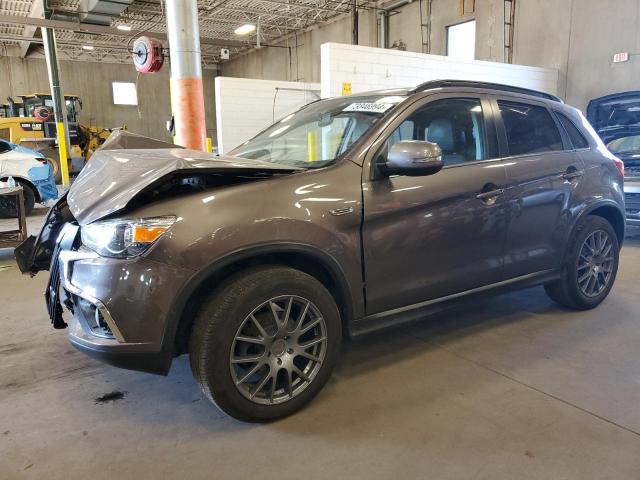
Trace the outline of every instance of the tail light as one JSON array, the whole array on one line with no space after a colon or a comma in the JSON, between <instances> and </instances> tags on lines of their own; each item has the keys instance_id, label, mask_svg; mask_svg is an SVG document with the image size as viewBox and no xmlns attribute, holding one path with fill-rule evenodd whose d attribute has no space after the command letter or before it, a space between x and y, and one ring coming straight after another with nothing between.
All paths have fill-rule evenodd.
<instances>
[{"instance_id":1,"label":"tail light","mask_svg":"<svg viewBox=\"0 0 640 480\"><path fill-rule=\"evenodd\" d=\"M622 177L624 177L625 171L625 167L623 161L615 157L613 159L616 166Z\"/></svg>"}]
</instances>

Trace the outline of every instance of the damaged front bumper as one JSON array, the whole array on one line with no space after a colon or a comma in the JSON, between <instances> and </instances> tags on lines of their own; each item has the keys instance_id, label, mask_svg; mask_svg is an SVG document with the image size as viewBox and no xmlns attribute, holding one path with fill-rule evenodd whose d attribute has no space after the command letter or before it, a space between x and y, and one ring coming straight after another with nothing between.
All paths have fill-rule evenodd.
<instances>
[{"instance_id":1,"label":"damaged front bumper","mask_svg":"<svg viewBox=\"0 0 640 480\"><path fill-rule=\"evenodd\" d=\"M78 349L109 364L124 368L162 374L168 373L173 355L173 344L164 342L173 300L190 276L189 271L144 258L118 259L102 257L80 244L80 227L74 223L68 222L51 227L46 223L39 237L23 244L16 256L22 272L34 274L46 267L50 273L45 295L49 315L55 328L68 328L69 341ZM64 319L68 316L68 326Z\"/></svg>"}]
</instances>

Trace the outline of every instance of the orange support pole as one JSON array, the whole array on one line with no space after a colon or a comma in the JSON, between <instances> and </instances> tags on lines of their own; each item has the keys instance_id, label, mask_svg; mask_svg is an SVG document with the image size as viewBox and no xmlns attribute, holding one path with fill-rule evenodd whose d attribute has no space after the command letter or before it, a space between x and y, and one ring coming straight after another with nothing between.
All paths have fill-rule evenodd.
<instances>
[{"instance_id":1,"label":"orange support pole","mask_svg":"<svg viewBox=\"0 0 640 480\"><path fill-rule=\"evenodd\" d=\"M175 143L188 148L206 151L206 129L199 32L197 0L166 0L167 29L170 48L171 76L171 102L175 125Z\"/></svg>"}]
</instances>

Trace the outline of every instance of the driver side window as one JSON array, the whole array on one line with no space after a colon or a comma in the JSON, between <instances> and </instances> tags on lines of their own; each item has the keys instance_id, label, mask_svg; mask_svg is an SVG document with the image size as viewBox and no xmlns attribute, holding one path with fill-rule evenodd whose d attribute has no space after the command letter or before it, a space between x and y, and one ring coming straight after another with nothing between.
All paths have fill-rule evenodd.
<instances>
[{"instance_id":1,"label":"driver side window","mask_svg":"<svg viewBox=\"0 0 640 480\"><path fill-rule=\"evenodd\" d=\"M387 151L396 142L404 140L417 140L433 142L439 145L442 151L444 165L454 165L483 160L487 159L486 137L483 113L480 99L474 98L448 98L432 102L410 115L388 138L386 144Z\"/></svg>"}]
</instances>

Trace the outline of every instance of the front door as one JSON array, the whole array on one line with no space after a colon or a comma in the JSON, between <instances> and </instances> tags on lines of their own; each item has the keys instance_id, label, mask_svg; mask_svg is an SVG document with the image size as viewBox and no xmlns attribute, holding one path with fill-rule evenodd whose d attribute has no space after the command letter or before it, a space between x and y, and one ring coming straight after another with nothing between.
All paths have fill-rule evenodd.
<instances>
[{"instance_id":1,"label":"front door","mask_svg":"<svg viewBox=\"0 0 640 480\"><path fill-rule=\"evenodd\" d=\"M438 298L503 280L503 251L507 227L503 189L506 183L505 167L497 156L496 135L489 101L476 95L431 95L416 105L390 125L383 136L372 145L371 175L363 180L364 210L363 237L367 314L373 314ZM389 147L396 141L413 139L430 141L438 144L442 150L445 167L434 175L417 177L399 176L383 177L377 173L376 162L385 157Z\"/></svg>"}]
</instances>

